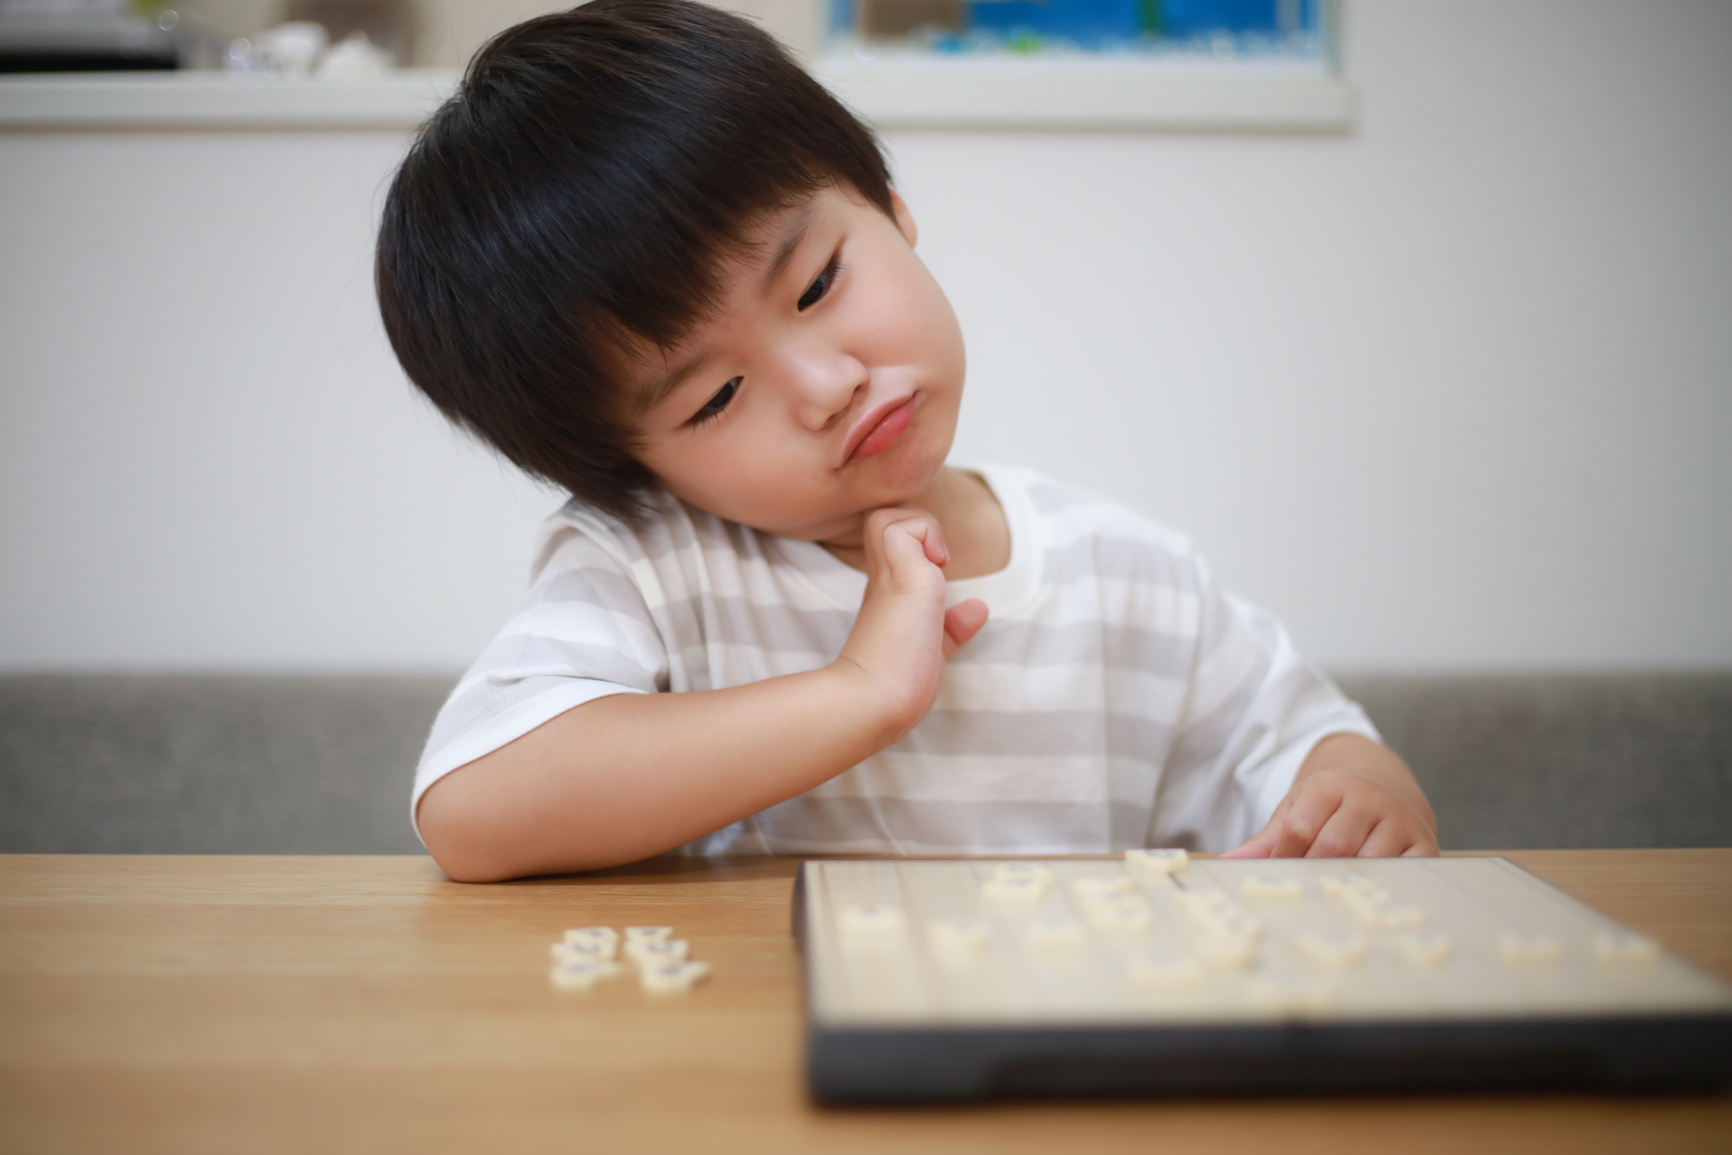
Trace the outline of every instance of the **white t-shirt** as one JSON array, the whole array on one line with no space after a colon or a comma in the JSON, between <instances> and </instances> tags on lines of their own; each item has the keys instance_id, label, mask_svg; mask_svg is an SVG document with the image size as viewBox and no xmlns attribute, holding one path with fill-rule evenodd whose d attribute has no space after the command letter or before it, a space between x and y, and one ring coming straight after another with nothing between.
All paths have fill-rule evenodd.
<instances>
[{"instance_id":1,"label":"white t-shirt","mask_svg":"<svg viewBox=\"0 0 1732 1155\"><path fill-rule=\"evenodd\" d=\"M938 698L926 718L906 737L836 778L688 845L693 853L1072 854L1166 845L1219 851L1241 842L1266 822L1314 744L1338 731L1377 736L1363 712L1295 651L1277 619L1221 590L1187 540L1119 506L1018 469L980 468L1008 518L1012 546L1009 566L996 574L947 583L950 604L978 596L992 612L982 631L950 660ZM651 517L634 526L572 501L544 523L527 603L465 675L438 716L416 775L414 801L436 780L576 706L604 695L719 689L823 667L838 655L856 618L866 579L816 544L779 538L722 520L658 492Z\"/></svg>"}]
</instances>

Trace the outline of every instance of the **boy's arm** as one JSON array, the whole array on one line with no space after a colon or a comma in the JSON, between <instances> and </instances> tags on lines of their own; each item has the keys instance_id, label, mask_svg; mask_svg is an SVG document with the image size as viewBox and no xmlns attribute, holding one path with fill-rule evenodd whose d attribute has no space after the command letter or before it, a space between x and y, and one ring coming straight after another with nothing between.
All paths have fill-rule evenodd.
<instances>
[{"instance_id":1,"label":"boy's arm","mask_svg":"<svg viewBox=\"0 0 1732 1155\"><path fill-rule=\"evenodd\" d=\"M876 510L867 520L864 541L868 582L859 617L838 659L826 668L721 690L608 696L581 705L437 781L422 797L417 816L421 836L440 867L458 881L492 881L525 875L597 868L632 861L676 847L820 784L903 737L927 713L937 693L946 660L986 622L986 606L974 599L945 611L943 566L948 558L937 522L919 510Z\"/></svg>"},{"instance_id":2,"label":"boy's arm","mask_svg":"<svg viewBox=\"0 0 1732 1155\"><path fill-rule=\"evenodd\" d=\"M1358 734L1340 733L1323 738L1301 764L1292 786L1265 827L1243 845L1222 855L1228 858L1281 857L1380 857L1437 855L1438 847L1435 817L1419 785L1401 758L1384 745Z\"/></svg>"}]
</instances>

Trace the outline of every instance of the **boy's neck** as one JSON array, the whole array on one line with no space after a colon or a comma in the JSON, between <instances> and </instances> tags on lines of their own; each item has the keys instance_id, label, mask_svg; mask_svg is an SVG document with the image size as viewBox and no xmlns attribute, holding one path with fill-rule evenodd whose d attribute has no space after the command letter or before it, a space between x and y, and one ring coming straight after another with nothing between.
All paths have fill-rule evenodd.
<instances>
[{"instance_id":1,"label":"boy's neck","mask_svg":"<svg viewBox=\"0 0 1732 1155\"><path fill-rule=\"evenodd\" d=\"M951 558L944 571L947 580L962 580L998 572L1010 564L1011 538L1007 518L995 495L980 477L945 465L927 488L906 504L932 514L942 528ZM834 556L852 568L865 570L865 554L862 546L821 543Z\"/></svg>"}]
</instances>

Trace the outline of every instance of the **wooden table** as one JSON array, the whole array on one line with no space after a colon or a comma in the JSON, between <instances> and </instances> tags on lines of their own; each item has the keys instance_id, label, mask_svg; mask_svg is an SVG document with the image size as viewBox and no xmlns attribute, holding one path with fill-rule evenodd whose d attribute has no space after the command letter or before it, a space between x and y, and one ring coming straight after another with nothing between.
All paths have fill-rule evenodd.
<instances>
[{"instance_id":1,"label":"wooden table","mask_svg":"<svg viewBox=\"0 0 1732 1155\"><path fill-rule=\"evenodd\" d=\"M788 929L793 859L710 861L664 859L601 873L486 886L452 884L424 857L0 857L0 1152L693 1152L1063 1152L1085 1150L1177 1153L1401 1151L1732 1151L1732 1098L1511 1097L1030 1103L958 1108L824 1110L806 1104L801 1084L797 957ZM1510 853L1514 861L1724 977L1732 977L1732 850ZM587 994L558 994L547 985L547 945L566 925L672 923L716 969L712 982L687 996L652 998L624 980Z\"/></svg>"}]
</instances>

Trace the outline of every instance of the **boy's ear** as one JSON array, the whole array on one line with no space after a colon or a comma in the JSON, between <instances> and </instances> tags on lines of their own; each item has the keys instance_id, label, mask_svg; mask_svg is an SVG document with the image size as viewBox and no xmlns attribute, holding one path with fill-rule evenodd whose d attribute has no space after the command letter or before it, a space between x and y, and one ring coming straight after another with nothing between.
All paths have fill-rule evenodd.
<instances>
[{"instance_id":1,"label":"boy's ear","mask_svg":"<svg viewBox=\"0 0 1732 1155\"><path fill-rule=\"evenodd\" d=\"M912 248L916 245L918 232L916 224L906 203L892 187L889 191L897 227Z\"/></svg>"}]
</instances>

